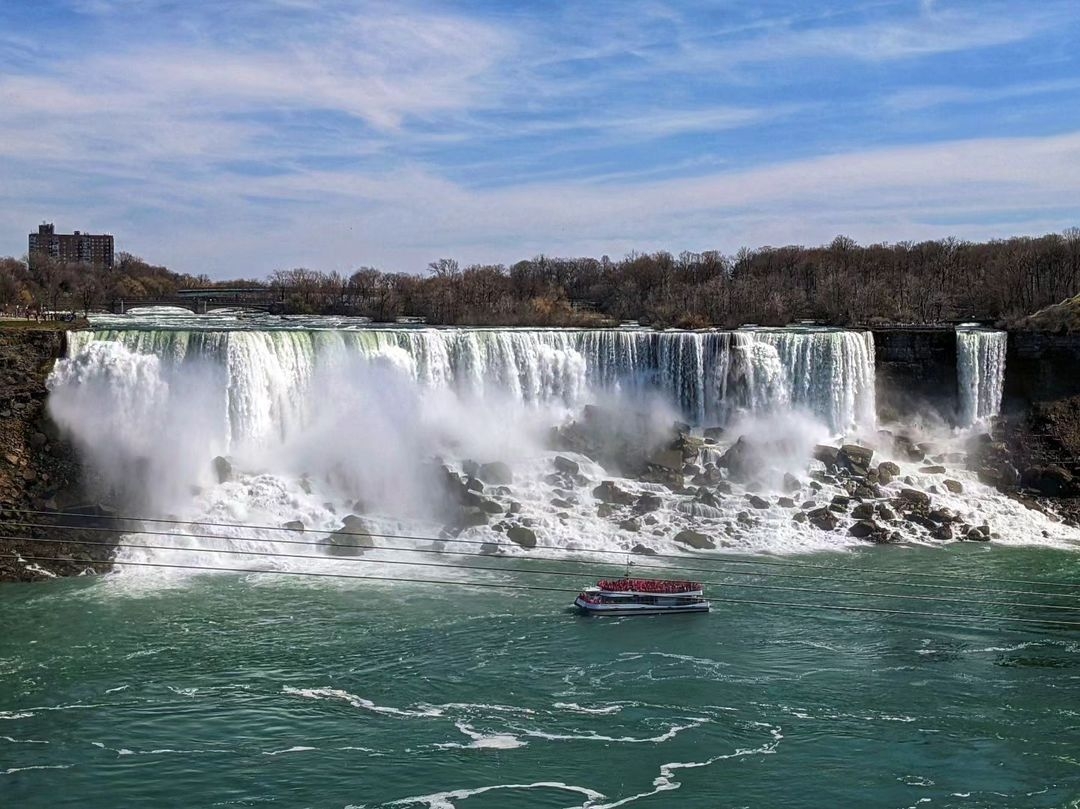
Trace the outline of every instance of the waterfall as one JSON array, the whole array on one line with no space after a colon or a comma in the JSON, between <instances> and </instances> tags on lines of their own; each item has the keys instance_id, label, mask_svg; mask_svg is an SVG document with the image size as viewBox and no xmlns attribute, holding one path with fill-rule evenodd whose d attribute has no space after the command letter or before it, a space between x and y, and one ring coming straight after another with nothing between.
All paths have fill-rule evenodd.
<instances>
[{"instance_id":1,"label":"waterfall","mask_svg":"<svg viewBox=\"0 0 1080 809\"><path fill-rule=\"evenodd\" d=\"M972 328L958 328L956 333L957 343L957 368L960 403L959 424L965 427L974 426L999 414L1002 397L1006 358L1007 332Z\"/></svg>"},{"instance_id":2,"label":"waterfall","mask_svg":"<svg viewBox=\"0 0 1080 809\"><path fill-rule=\"evenodd\" d=\"M72 334L71 356L78 356L91 342L115 342L133 353L157 356L164 373L196 363L223 369L226 386L220 397L231 440L283 437L304 423L306 409L318 400L318 392L310 389L316 375L354 362L395 359L398 368L425 389L450 391L468 401L498 395L521 404L579 407L598 394L660 394L690 423L722 426L739 412L760 413L797 409L815 417L835 433L874 424L873 336L868 332L819 329L749 329L732 332L660 332L603 330L429 329L370 328L350 330L282 329L218 331L159 329L110 329Z\"/></svg>"}]
</instances>

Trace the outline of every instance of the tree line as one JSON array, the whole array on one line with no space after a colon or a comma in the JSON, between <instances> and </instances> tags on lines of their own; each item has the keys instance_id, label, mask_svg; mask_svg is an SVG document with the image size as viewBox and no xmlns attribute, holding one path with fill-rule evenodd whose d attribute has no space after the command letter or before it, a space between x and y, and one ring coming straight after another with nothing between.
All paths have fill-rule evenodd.
<instances>
[{"instance_id":1,"label":"tree line","mask_svg":"<svg viewBox=\"0 0 1080 809\"><path fill-rule=\"evenodd\" d=\"M386 322L403 317L421 318L431 324L486 325L591 326L634 320L658 327L730 327L745 323L780 326L804 318L840 325L887 323L932 323L963 320L1011 321L1080 293L1080 227L1062 233L977 243L951 239L862 246L841 235L825 246L744 248L735 253L632 253L619 260L539 256L510 265L460 265L453 259L434 260L423 273L387 272L364 266L348 274L300 268L273 271L266 280L218 281L178 274L122 252L112 270L65 266L36 256L32 261L0 258L0 308L36 307L46 311L93 310L120 298L129 301L167 297L182 288L245 288L283 313L359 315Z\"/></svg>"}]
</instances>

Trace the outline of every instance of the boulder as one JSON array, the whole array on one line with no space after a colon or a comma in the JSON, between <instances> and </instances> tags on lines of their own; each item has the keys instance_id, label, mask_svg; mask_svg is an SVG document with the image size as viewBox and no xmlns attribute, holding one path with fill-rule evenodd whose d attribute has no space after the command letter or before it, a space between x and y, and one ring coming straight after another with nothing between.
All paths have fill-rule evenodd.
<instances>
[{"instance_id":1,"label":"boulder","mask_svg":"<svg viewBox=\"0 0 1080 809\"><path fill-rule=\"evenodd\" d=\"M212 461L213 469L218 483L224 483L230 481L233 475L233 468L230 461L222 456L215 456Z\"/></svg>"},{"instance_id":2,"label":"boulder","mask_svg":"<svg viewBox=\"0 0 1080 809\"><path fill-rule=\"evenodd\" d=\"M635 545L631 549L630 553L636 555L642 555L653 556L657 555L657 551L647 546L645 546L639 543Z\"/></svg>"},{"instance_id":3,"label":"boulder","mask_svg":"<svg viewBox=\"0 0 1080 809\"><path fill-rule=\"evenodd\" d=\"M823 463L829 471L833 471L837 466L839 449L828 445L816 445L813 450L812 457L817 460Z\"/></svg>"},{"instance_id":4,"label":"boulder","mask_svg":"<svg viewBox=\"0 0 1080 809\"><path fill-rule=\"evenodd\" d=\"M842 512L846 512L851 501L851 498L841 495L835 495L832 499L829 508L834 511Z\"/></svg>"},{"instance_id":5,"label":"boulder","mask_svg":"<svg viewBox=\"0 0 1080 809\"><path fill-rule=\"evenodd\" d=\"M918 471L924 474L943 474L947 471L946 467L939 465L931 465L920 467Z\"/></svg>"},{"instance_id":6,"label":"boulder","mask_svg":"<svg viewBox=\"0 0 1080 809\"><path fill-rule=\"evenodd\" d=\"M945 488L951 493L956 494L962 494L964 490L962 484L958 481L951 479L945 479L942 483Z\"/></svg>"},{"instance_id":7,"label":"boulder","mask_svg":"<svg viewBox=\"0 0 1080 809\"><path fill-rule=\"evenodd\" d=\"M860 520L851 525L848 532L851 536L862 539L869 538L880 530L878 526L871 520Z\"/></svg>"},{"instance_id":8,"label":"boulder","mask_svg":"<svg viewBox=\"0 0 1080 809\"><path fill-rule=\"evenodd\" d=\"M722 427L715 426L713 427L706 427L703 431L703 436L707 439L711 439L715 441L722 440L725 434L725 429Z\"/></svg>"},{"instance_id":9,"label":"boulder","mask_svg":"<svg viewBox=\"0 0 1080 809\"><path fill-rule=\"evenodd\" d=\"M837 465L854 475L863 476L868 474L874 451L870 449L853 444L844 444L837 453Z\"/></svg>"},{"instance_id":10,"label":"boulder","mask_svg":"<svg viewBox=\"0 0 1080 809\"><path fill-rule=\"evenodd\" d=\"M604 503L623 505L630 505L637 499L634 495L619 488L614 481L608 480L603 482L593 489L592 493L594 497Z\"/></svg>"},{"instance_id":11,"label":"boulder","mask_svg":"<svg viewBox=\"0 0 1080 809\"><path fill-rule=\"evenodd\" d=\"M750 513L746 511L740 511L736 516L736 521L741 524L747 527L754 527L757 523L754 517L752 517Z\"/></svg>"},{"instance_id":12,"label":"boulder","mask_svg":"<svg viewBox=\"0 0 1080 809\"><path fill-rule=\"evenodd\" d=\"M984 524L985 525L969 527L964 539L971 541L990 541L990 531L989 526Z\"/></svg>"},{"instance_id":13,"label":"boulder","mask_svg":"<svg viewBox=\"0 0 1080 809\"><path fill-rule=\"evenodd\" d=\"M613 504L601 502L597 507L597 516L601 518L606 518L611 516L616 510Z\"/></svg>"},{"instance_id":14,"label":"boulder","mask_svg":"<svg viewBox=\"0 0 1080 809\"><path fill-rule=\"evenodd\" d=\"M484 492L484 485L482 481L475 477L469 476L466 481L465 484L466 489L476 493Z\"/></svg>"},{"instance_id":15,"label":"boulder","mask_svg":"<svg viewBox=\"0 0 1080 809\"><path fill-rule=\"evenodd\" d=\"M720 507L720 501L713 492L705 488L700 488L694 495L695 502L715 508Z\"/></svg>"},{"instance_id":16,"label":"boulder","mask_svg":"<svg viewBox=\"0 0 1080 809\"><path fill-rule=\"evenodd\" d=\"M777 503L780 507L787 508L794 508L796 504L792 498L788 497L781 497L777 499Z\"/></svg>"},{"instance_id":17,"label":"boulder","mask_svg":"<svg viewBox=\"0 0 1080 809\"><path fill-rule=\"evenodd\" d=\"M880 518L886 521L891 522L897 519L896 513L886 504L882 503L877 505L877 512Z\"/></svg>"},{"instance_id":18,"label":"boulder","mask_svg":"<svg viewBox=\"0 0 1080 809\"><path fill-rule=\"evenodd\" d=\"M932 537L939 540L949 540L953 539L953 531L951 525L947 524L943 524L934 527L930 532Z\"/></svg>"},{"instance_id":19,"label":"boulder","mask_svg":"<svg viewBox=\"0 0 1080 809\"><path fill-rule=\"evenodd\" d=\"M769 508L769 503L762 497L755 495L748 495L747 499L751 506L757 509L765 509Z\"/></svg>"},{"instance_id":20,"label":"boulder","mask_svg":"<svg viewBox=\"0 0 1080 809\"><path fill-rule=\"evenodd\" d=\"M485 512L492 515L504 513L504 508L496 501L484 499L481 502L479 507Z\"/></svg>"},{"instance_id":21,"label":"boulder","mask_svg":"<svg viewBox=\"0 0 1080 809\"><path fill-rule=\"evenodd\" d=\"M641 531L641 526L637 519L625 519L619 523L619 528L622 530L635 533Z\"/></svg>"},{"instance_id":22,"label":"boulder","mask_svg":"<svg viewBox=\"0 0 1080 809\"><path fill-rule=\"evenodd\" d=\"M651 465L660 467L669 471L681 473L684 465L684 456L681 449L667 449L657 451L650 456L648 461Z\"/></svg>"},{"instance_id":23,"label":"boulder","mask_svg":"<svg viewBox=\"0 0 1080 809\"><path fill-rule=\"evenodd\" d=\"M678 543L683 544L695 549L715 549L715 542L708 536L704 534L690 529L687 529L680 532L673 537L673 541Z\"/></svg>"},{"instance_id":24,"label":"boulder","mask_svg":"<svg viewBox=\"0 0 1080 809\"><path fill-rule=\"evenodd\" d=\"M350 514L344 518L342 527L326 536L321 543L331 555L340 556L354 556L362 554L364 550L375 547L370 528L362 518Z\"/></svg>"},{"instance_id":25,"label":"boulder","mask_svg":"<svg viewBox=\"0 0 1080 809\"><path fill-rule=\"evenodd\" d=\"M661 508L663 504L662 498L655 493L647 492L638 497L634 505L634 509L636 513L641 514L649 513L657 510Z\"/></svg>"},{"instance_id":26,"label":"boulder","mask_svg":"<svg viewBox=\"0 0 1080 809\"><path fill-rule=\"evenodd\" d=\"M810 522L816 527L822 530L831 531L835 529L839 523L839 519L834 512L827 508L822 507L809 512L807 516Z\"/></svg>"},{"instance_id":27,"label":"boulder","mask_svg":"<svg viewBox=\"0 0 1080 809\"><path fill-rule=\"evenodd\" d=\"M942 507L933 510L928 513L927 517L936 524L943 524L955 522L959 519L955 513L950 509Z\"/></svg>"},{"instance_id":28,"label":"boulder","mask_svg":"<svg viewBox=\"0 0 1080 809\"><path fill-rule=\"evenodd\" d=\"M785 473L783 477L782 487L785 492L792 493L799 491L801 487L801 483L798 478L790 473Z\"/></svg>"},{"instance_id":29,"label":"boulder","mask_svg":"<svg viewBox=\"0 0 1080 809\"><path fill-rule=\"evenodd\" d=\"M521 547L528 549L535 548L537 543L535 532L528 528L520 525L516 525L509 528L506 533L508 539Z\"/></svg>"},{"instance_id":30,"label":"boulder","mask_svg":"<svg viewBox=\"0 0 1080 809\"><path fill-rule=\"evenodd\" d=\"M801 511L794 513L792 521L796 523L806 523L808 519L807 514Z\"/></svg>"},{"instance_id":31,"label":"boulder","mask_svg":"<svg viewBox=\"0 0 1080 809\"><path fill-rule=\"evenodd\" d=\"M860 503L853 508L851 513L853 518L857 520L870 520L874 516L875 510L874 504L870 503Z\"/></svg>"},{"instance_id":32,"label":"boulder","mask_svg":"<svg viewBox=\"0 0 1080 809\"><path fill-rule=\"evenodd\" d=\"M571 475L576 475L580 474L580 465L576 462L564 456L557 456L553 459L553 463L557 471Z\"/></svg>"},{"instance_id":33,"label":"boulder","mask_svg":"<svg viewBox=\"0 0 1080 809\"><path fill-rule=\"evenodd\" d=\"M926 493L910 488L903 488L896 499L911 506L920 507L928 507L930 503L930 497Z\"/></svg>"},{"instance_id":34,"label":"boulder","mask_svg":"<svg viewBox=\"0 0 1080 809\"><path fill-rule=\"evenodd\" d=\"M812 500L805 500L800 506L800 508L806 511L812 510L816 506L816 502Z\"/></svg>"},{"instance_id":35,"label":"boulder","mask_svg":"<svg viewBox=\"0 0 1080 809\"><path fill-rule=\"evenodd\" d=\"M486 542L480 545L479 552L480 554L490 556L500 555L503 552L498 543L490 542Z\"/></svg>"},{"instance_id":36,"label":"boulder","mask_svg":"<svg viewBox=\"0 0 1080 809\"><path fill-rule=\"evenodd\" d=\"M282 526L284 529L292 531L301 532L305 532L305 524L299 520L294 520L286 522Z\"/></svg>"},{"instance_id":37,"label":"boulder","mask_svg":"<svg viewBox=\"0 0 1080 809\"><path fill-rule=\"evenodd\" d=\"M522 509L522 504L517 501L510 501L507 510L507 514L515 515L521 513Z\"/></svg>"},{"instance_id":38,"label":"boulder","mask_svg":"<svg viewBox=\"0 0 1080 809\"><path fill-rule=\"evenodd\" d=\"M733 491L731 485L727 482L723 480L717 480L714 485L716 492L720 494L730 495Z\"/></svg>"},{"instance_id":39,"label":"boulder","mask_svg":"<svg viewBox=\"0 0 1080 809\"><path fill-rule=\"evenodd\" d=\"M481 465L478 471L477 477L489 484L496 485L510 485L513 481L513 475L511 469L506 463L496 461Z\"/></svg>"}]
</instances>

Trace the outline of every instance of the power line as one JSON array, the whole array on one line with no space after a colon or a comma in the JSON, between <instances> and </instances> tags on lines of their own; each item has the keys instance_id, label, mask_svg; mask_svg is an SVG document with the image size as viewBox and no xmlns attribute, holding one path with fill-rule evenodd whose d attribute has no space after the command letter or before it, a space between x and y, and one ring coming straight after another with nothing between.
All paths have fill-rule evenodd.
<instances>
[{"instance_id":1,"label":"power line","mask_svg":"<svg viewBox=\"0 0 1080 809\"><path fill-rule=\"evenodd\" d=\"M196 548L138 543L117 543L55 539L45 539L36 541L57 544L80 544L92 546L199 553L209 552L214 553L265 558L301 559L345 563L390 565L507 573L525 573L536 575L581 577L581 573L575 571L540 569L517 571L504 566L468 565L440 562L405 560L347 558L314 555L224 548ZM1080 612L1080 606L1071 606L983 600L974 602L957 598L889 593L884 595L897 599L944 603L1071 611ZM877 598L883 594L858 591L830 590L816 590L812 588L761 584L703 581L702 585L783 592L811 593L825 595ZM16 540L35 541L28 537L8 537Z\"/></svg>"},{"instance_id":2,"label":"power line","mask_svg":"<svg viewBox=\"0 0 1080 809\"><path fill-rule=\"evenodd\" d=\"M124 530L90 526L66 526L35 523L0 521L0 526L78 531L89 531L112 534L116 533L247 542L272 542L276 544L316 547L327 547L327 542L321 541L237 536L142 529L136 530ZM822 581L831 583L858 582L863 580L849 578L727 569L719 567L695 567L687 565L652 565L634 561L631 566L645 570L670 571L674 570L709 574ZM985 593L995 595L1013 595L1056 598L1080 598L1080 594L1068 593L1045 593L1022 590L1009 590L937 584L883 581L879 583L889 587L933 588L970 593ZM404 553L415 553L479 558L492 558L491 554L432 548L387 547L381 549ZM443 543L486 544L501 547L521 547L511 541L499 539L488 541L451 538L436 538L424 537L428 541ZM334 531L335 536L364 537L376 537L387 540L402 539L416 540L416 537L360 532ZM579 553L612 554L650 558L651 554L635 554L629 551L587 550ZM335 543L333 547L363 550L379 549L375 546ZM600 564L615 567L623 565L618 562L594 562ZM540 561L535 557L517 557L525 561ZM579 561L571 559L547 559L554 562ZM680 556L665 555L660 558L686 559ZM716 559L716 565L727 564L727 559ZM257 530L259 526L245 526L237 523L234 527L246 527ZM563 553L574 553L565 549L555 548ZM30 542L35 538L25 537Z\"/></svg>"},{"instance_id":3,"label":"power line","mask_svg":"<svg viewBox=\"0 0 1080 809\"><path fill-rule=\"evenodd\" d=\"M568 593L580 592L575 588L562 588L536 585L432 579L423 579L310 571L271 570L256 568L239 568L159 562L121 562L117 564L138 567L163 568L235 573L385 581L389 582L464 586L497 589L525 590ZM952 623L967 626L962 621L1005 621L1018 623L1080 628L1080 622L1073 622L1044 619L979 615L958 615L947 613L899 610L889 608L767 601L718 597L709 597L710 602L757 606L764 606L810 610L824 610L947 619L944 623ZM23 561L72 562L58 557L24 556Z\"/></svg>"},{"instance_id":4,"label":"power line","mask_svg":"<svg viewBox=\"0 0 1080 809\"><path fill-rule=\"evenodd\" d=\"M843 565L823 565L804 563L726 558L715 560L727 564L825 570L829 571L866 573L879 576L905 576L970 581L971 577L963 574L935 573L926 573L915 571L882 571L878 569ZM99 519L109 519L123 521L230 528L241 528L281 532L295 530L279 526L238 523L226 523L197 520L181 520L169 518L154 518L113 516ZM340 536L362 536L437 542L456 542L464 544L489 544L489 540L481 540L357 531L353 532L333 531ZM1044 580L980 577L979 582L1072 588L1080 588L1080 583L1058 582ZM68 512L54 512L35 510L20 510L20 513L71 517L87 519L87 515ZM686 555L656 553L639 555L662 559L686 560ZM581 551L585 553L627 556L627 551L597 550ZM565 547L537 544L538 549L566 552Z\"/></svg>"}]
</instances>

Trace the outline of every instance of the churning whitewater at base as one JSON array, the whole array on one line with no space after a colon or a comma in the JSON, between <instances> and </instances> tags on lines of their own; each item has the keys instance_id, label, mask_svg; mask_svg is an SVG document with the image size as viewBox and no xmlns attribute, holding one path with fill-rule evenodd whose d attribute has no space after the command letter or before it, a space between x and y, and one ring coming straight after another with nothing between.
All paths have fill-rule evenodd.
<instances>
[{"instance_id":1,"label":"churning whitewater at base","mask_svg":"<svg viewBox=\"0 0 1080 809\"><path fill-rule=\"evenodd\" d=\"M399 328L320 328L319 322L222 325L212 317L167 323L135 318L70 335L69 352L50 376L50 412L82 450L102 494L129 515L179 519L167 542L137 535L122 544L117 561L174 560L185 564L278 570L334 568L395 577L420 572L400 566L423 552L520 556L611 554L684 554L715 550L780 553L861 547L868 542L936 543L963 538L1015 543L1072 543L1074 530L997 493L963 463L972 433L916 434L876 425L873 337L869 332L814 328L692 332ZM980 424L999 407L1004 345L998 334L958 333L964 379L965 422Z\"/></svg>"}]
</instances>

